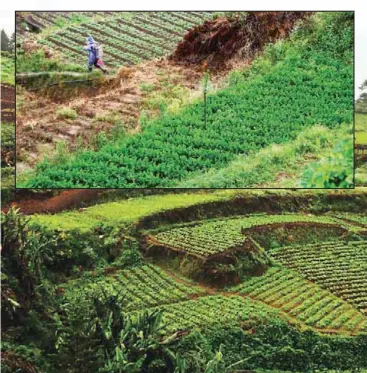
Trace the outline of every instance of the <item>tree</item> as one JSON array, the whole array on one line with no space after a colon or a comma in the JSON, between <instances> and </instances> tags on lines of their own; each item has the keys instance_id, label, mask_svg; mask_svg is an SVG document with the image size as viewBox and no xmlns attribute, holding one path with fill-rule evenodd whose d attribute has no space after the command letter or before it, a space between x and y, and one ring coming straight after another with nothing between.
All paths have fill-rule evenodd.
<instances>
[{"instance_id":1,"label":"tree","mask_svg":"<svg viewBox=\"0 0 367 373\"><path fill-rule=\"evenodd\" d=\"M361 92L360 96L359 97L356 102L355 109L356 112L358 113L362 113L366 114L367 112L367 80L365 80L359 88Z\"/></svg>"},{"instance_id":2,"label":"tree","mask_svg":"<svg viewBox=\"0 0 367 373\"><path fill-rule=\"evenodd\" d=\"M15 32L13 32L10 39L9 44L10 52L15 53Z\"/></svg>"},{"instance_id":3,"label":"tree","mask_svg":"<svg viewBox=\"0 0 367 373\"><path fill-rule=\"evenodd\" d=\"M362 84L359 89L363 91L363 90L367 88L367 78Z\"/></svg>"},{"instance_id":4,"label":"tree","mask_svg":"<svg viewBox=\"0 0 367 373\"><path fill-rule=\"evenodd\" d=\"M10 41L8 36L4 30L3 28L1 31L1 51L7 51L9 52L11 50L10 45Z\"/></svg>"}]
</instances>

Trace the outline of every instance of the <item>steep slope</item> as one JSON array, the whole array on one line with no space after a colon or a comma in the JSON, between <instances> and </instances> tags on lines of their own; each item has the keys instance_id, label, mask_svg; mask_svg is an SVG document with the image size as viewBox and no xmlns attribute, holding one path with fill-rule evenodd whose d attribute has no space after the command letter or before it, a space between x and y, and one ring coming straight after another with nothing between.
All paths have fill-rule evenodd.
<instances>
[{"instance_id":1,"label":"steep slope","mask_svg":"<svg viewBox=\"0 0 367 373\"><path fill-rule=\"evenodd\" d=\"M168 186L193 172L222 167L239 154L262 148L273 143L282 143L293 139L305 128L314 124L322 124L332 128L344 123L352 123L353 107L353 14L345 13L316 15L311 24L299 29L290 43L275 45L269 52L270 56L238 76L236 83L221 91L208 96L204 113L202 101L191 105L176 115L165 115L144 125L142 134L128 138L117 145L109 143L97 152L82 152L76 155L75 160L57 166L47 163L40 164L36 176L27 183L27 187L147 187Z\"/></svg>"}]
</instances>

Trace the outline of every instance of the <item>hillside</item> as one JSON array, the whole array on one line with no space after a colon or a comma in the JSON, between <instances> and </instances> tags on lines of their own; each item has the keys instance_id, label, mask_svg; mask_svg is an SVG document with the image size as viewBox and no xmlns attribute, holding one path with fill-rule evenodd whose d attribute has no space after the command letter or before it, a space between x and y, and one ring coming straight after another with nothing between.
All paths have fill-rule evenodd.
<instances>
[{"instance_id":1,"label":"hillside","mask_svg":"<svg viewBox=\"0 0 367 373\"><path fill-rule=\"evenodd\" d=\"M2 365L6 372L17 368L27 372L66 372L133 371L150 373L207 372L206 367L212 364L214 373L235 372L239 369L256 372L268 369L274 372L347 371L352 367L358 371L366 370L367 292L365 281L367 270L366 222L367 194L363 188L352 191L254 191L238 190L178 192L144 190L131 197L128 192L105 192L105 197L92 197L87 206L53 214L21 216L13 210L3 215L3 257L2 302L3 342Z\"/></svg>"},{"instance_id":2,"label":"hillside","mask_svg":"<svg viewBox=\"0 0 367 373\"><path fill-rule=\"evenodd\" d=\"M225 73L226 79L220 79L217 72L200 72L201 66L192 67L176 66L178 89L174 90L175 80L168 76L164 84L155 77L149 81L139 80L140 88L127 86L127 91L123 90L126 75L136 75L134 70L120 72L120 92L103 93L95 99L85 97L82 103L84 108L90 103L91 111L87 113L80 110L80 103L65 101L56 111L60 113L55 122L58 133L45 142L54 142L57 137L62 143L57 154L47 146L46 154L52 155L37 164L35 170L21 176L18 186L42 188L47 187L96 187L100 188L169 187L176 186L197 175L224 169L240 155L247 156L274 144L282 144L291 142L306 129L316 125L321 125L337 131L342 123L351 128L353 108L352 71L353 21L352 14L342 13L319 13L312 16L292 33L289 40L283 40L259 47L258 51L266 50L252 61L254 52L240 59L247 68ZM332 187L352 187L352 163L347 155L338 175L330 175L326 184ZM21 126L47 129L48 124L37 118L21 118ZM267 179L241 185L235 182L226 186L254 186L279 179L277 173L269 170ZM328 148L324 147L324 157L333 154L335 146L342 146L342 131L335 136L340 139L340 144L328 144ZM98 113L92 108L106 98L108 111ZM81 137L82 141L70 148L75 151L68 156L68 140ZM302 154L304 172L315 158L313 154L308 158ZM151 14L137 17L157 17L156 21L149 20L148 26L160 21L161 15ZM170 61L162 73L167 74L173 71L174 62ZM93 132L106 128L106 135L93 138ZM318 181L310 181L306 186L325 187ZM125 115L125 111L137 113L134 119ZM291 180L292 187L300 186L300 180ZM177 31L177 41L184 32L183 28ZM207 90L205 105L200 97ZM212 90L212 81L218 83L218 87ZM59 34L70 32L63 28ZM53 103L49 111L55 113ZM17 137L25 137L26 130ZM99 124L93 130L92 122ZM71 28L82 33L87 31ZM122 23L130 23L123 18ZM336 168L331 164L329 170ZM191 72L191 81L187 78Z\"/></svg>"},{"instance_id":3,"label":"hillside","mask_svg":"<svg viewBox=\"0 0 367 373\"><path fill-rule=\"evenodd\" d=\"M14 83L15 67L14 58L9 53L3 52L1 54L1 80L1 160L1 193L3 202L7 202L11 196L15 185L15 172L14 168L15 162L15 90Z\"/></svg>"}]
</instances>

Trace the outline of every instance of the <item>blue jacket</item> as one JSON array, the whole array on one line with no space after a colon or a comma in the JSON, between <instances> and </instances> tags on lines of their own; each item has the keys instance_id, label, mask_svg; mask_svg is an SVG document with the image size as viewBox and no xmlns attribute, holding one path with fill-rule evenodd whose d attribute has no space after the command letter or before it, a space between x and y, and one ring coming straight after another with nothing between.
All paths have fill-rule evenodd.
<instances>
[{"instance_id":1,"label":"blue jacket","mask_svg":"<svg viewBox=\"0 0 367 373\"><path fill-rule=\"evenodd\" d=\"M86 38L87 44L88 45L84 47L84 50L88 51L89 55L88 59L88 63L91 65L96 63L96 58L97 60L96 53L96 44L93 38L93 37L90 36Z\"/></svg>"}]
</instances>

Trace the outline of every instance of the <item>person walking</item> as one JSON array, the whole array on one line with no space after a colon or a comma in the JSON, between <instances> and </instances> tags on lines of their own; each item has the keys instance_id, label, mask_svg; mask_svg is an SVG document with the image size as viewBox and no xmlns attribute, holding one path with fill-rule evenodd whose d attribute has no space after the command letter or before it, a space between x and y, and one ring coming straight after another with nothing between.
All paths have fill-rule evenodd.
<instances>
[{"instance_id":1,"label":"person walking","mask_svg":"<svg viewBox=\"0 0 367 373\"><path fill-rule=\"evenodd\" d=\"M94 65L97 68L101 69L104 73L107 73L107 69L106 69L103 61L102 60L102 46L95 42L95 41L92 36L87 36L86 41L87 45L84 48L85 51L88 51L88 71L91 72Z\"/></svg>"}]
</instances>

